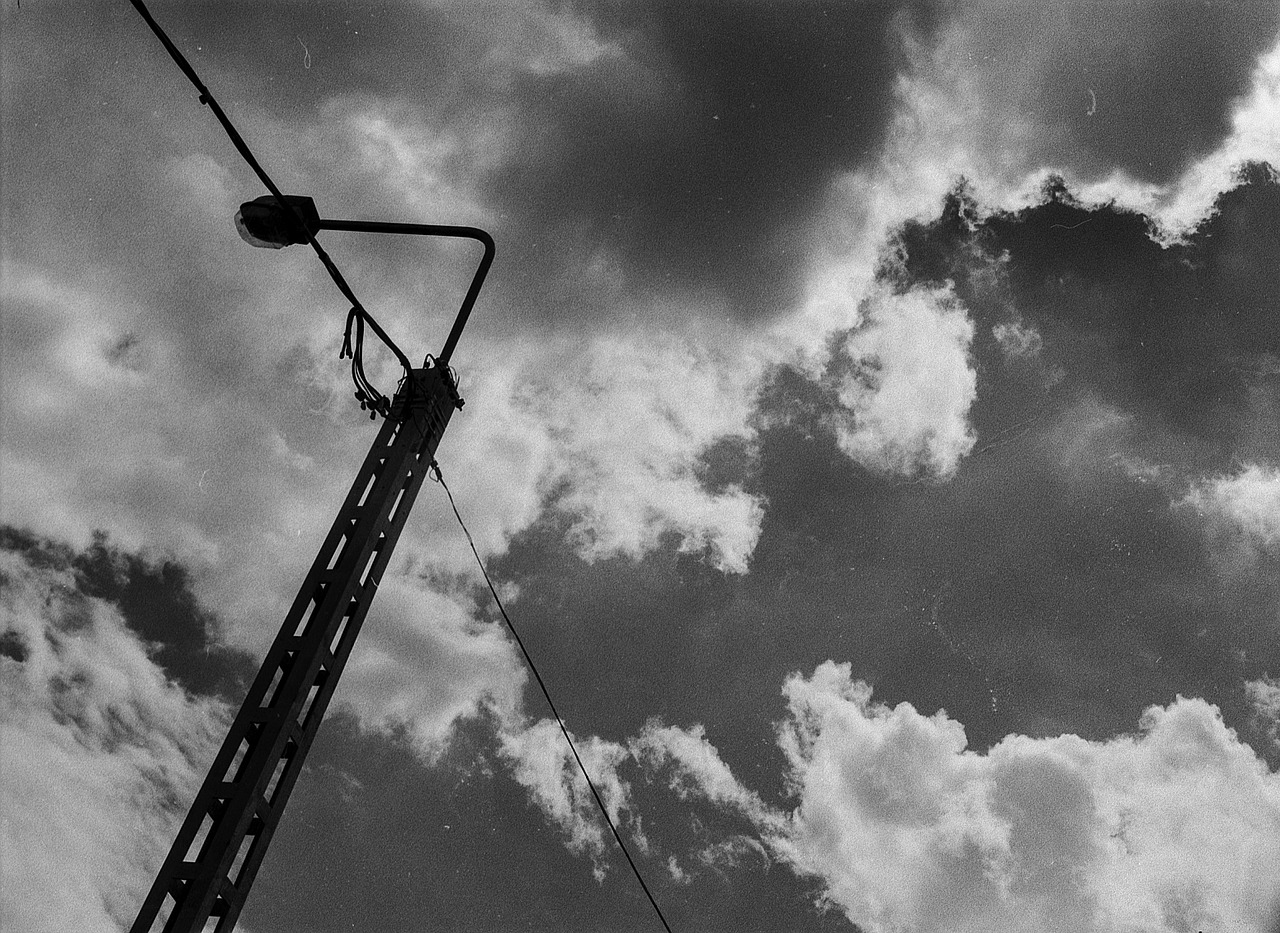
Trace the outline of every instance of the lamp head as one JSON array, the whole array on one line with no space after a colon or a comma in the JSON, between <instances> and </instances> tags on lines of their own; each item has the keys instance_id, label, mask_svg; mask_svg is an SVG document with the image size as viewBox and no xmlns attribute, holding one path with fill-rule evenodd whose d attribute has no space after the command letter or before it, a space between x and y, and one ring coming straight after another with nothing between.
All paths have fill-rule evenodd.
<instances>
[{"instance_id":1,"label":"lamp head","mask_svg":"<svg viewBox=\"0 0 1280 933\"><path fill-rule=\"evenodd\" d=\"M242 204L235 217L235 225L242 239L254 247L278 249L289 245L307 243L310 236L319 230L320 219L313 200L309 197L284 195L284 199L293 210L283 207L273 195L267 195ZM299 216L304 226L299 226Z\"/></svg>"}]
</instances>

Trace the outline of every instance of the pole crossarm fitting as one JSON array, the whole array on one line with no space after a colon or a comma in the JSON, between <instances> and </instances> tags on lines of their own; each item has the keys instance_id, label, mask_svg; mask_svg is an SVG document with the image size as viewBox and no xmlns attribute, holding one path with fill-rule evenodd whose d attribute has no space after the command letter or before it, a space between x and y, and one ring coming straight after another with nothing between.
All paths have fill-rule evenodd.
<instances>
[{"instance_id":1,"label":"pole crossarm fitting","mask_svg":"<svg viewBox=\"0 0 1280 933\"><path fill-rule=\"evenodd\" d=\"M455 390L446 366L438 364L413 371L400 390L340 510L140 910L130 933L188 933L205 930L209 917L216 917L215 933L231 933L373 599L455 406Z\"/></svg>"}]
</instances>

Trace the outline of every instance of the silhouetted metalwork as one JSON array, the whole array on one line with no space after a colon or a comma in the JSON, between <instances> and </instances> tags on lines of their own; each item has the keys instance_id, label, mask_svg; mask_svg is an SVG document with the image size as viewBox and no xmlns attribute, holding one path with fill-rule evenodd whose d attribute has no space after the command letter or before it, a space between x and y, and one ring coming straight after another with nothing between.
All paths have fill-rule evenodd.
<instances>
[{"instance_id":1,"label":"silhouetted metalwork","mask_svg":"<svg viewBox=\"0 0 1280 933\"><path fill-rule=\"evenodd\" d=\"M436 358L442 365L447 365L470 315L493 259L495 248L492 238L485 230L469 226L334 220L320 218L313 199L302 195L264 195L242 205L234 218L237 230L245 241L257 247L278 249L290 245L310 243L318 249L314 234L324 230L474 239L483 245L484 251L441 351ZM400 361L406 375L412 367L408 359L375 319L356 301L347 321L347 337L342 354L352 358L352 373L361 405L386 416L390 402L365 378L360 347L363 324L367 323ZM356 335L354 344L351 337L354 327Z\"/></svg>"},{"instance_id":2,"label":"silhouetted metalwork","mask_svg":"<svg viewBox=\"0 0 1280 933\"><path fill-rule=\"evenodd\" d=\"M216 933L230 933L241 910L411 508L453 411L463 405L447 362L468 319L493 258L494 242L486 232L472 227L320 220L310 199L290 195L284 204L271 195L243 205L236 224L253 245L276 247L311 241L317 229L472 238L484 244L484 252L440 355L419 369L409 369L407 358L362 308L352 308L344 354L352 356L359 398L364 375L359 362L359 335L351 347L351 324L369 322L408 370L394 398L376 409L387 417L233 724L136 918L130 933L185 933L204 931L210 917L216 918Z\"/></svg>"},{"instance_id":3,"label":"silhouetted metalwork","mask_svg":"<svg viewBox=\"0 0 1280 933\"><path fill-rule=\"evenodd\" d=\"M453 410L463 406L448 364L491 264L495 247L489 233L472 227L321 220L311 198L282 194L196 72L140 0L129 0L225 130L231 142L271 194L243 205L236 219L241 235L253 245L276 248L307 242L351 307L343 356L350 355L361 406L387 418L251 689L133 924L131 933L152 933L159 922L166 933L205 931L209 917L216 917L216 933L231 933L400 533ZM314 235L321 229L472 238L484 244L483 256L440 355L417 370L366 310ZM405 373L393 400L378 392L364 376L361 344L366 322L398 357Z\"/></svg>"},{"instance_id":4,"label":"silhouetted metalwork","mask_svg":"<svg viewBox=\"0 0 1280 933\"><path fill-rule=\"evenodd\" d=\"M208 916L217 917L216 933L231 932L378 587L381 578L457 401L447 369L439 365L414 371L396 397L392 413L382 427L259 672L132 927L132 933L150 933L168 905L170 909L163 931L203 930Z\"/></svg>"}]
</instances>

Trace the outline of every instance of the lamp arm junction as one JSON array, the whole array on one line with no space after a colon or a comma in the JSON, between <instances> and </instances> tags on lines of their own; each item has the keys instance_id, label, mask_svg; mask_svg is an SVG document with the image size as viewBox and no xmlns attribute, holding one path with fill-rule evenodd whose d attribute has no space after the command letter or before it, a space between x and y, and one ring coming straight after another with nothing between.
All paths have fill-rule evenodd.
<instances>
[{"instance_id":1,"label":"lamp arm junction","mask_svg":"<svg viewBox=\"0 0 1280 933\"><path fill-rule=\"evenodd\" d=\"M482 229L466 226L381 222L351 221L320 219L318 226L322 230L451 237L472 239L482 243L484 252L444 345L435 360L446 367L466 324L494 257L495 245L492 236ZM375 328L383 339L387 339L375 323Z\"/></svg>"}]
</instances>

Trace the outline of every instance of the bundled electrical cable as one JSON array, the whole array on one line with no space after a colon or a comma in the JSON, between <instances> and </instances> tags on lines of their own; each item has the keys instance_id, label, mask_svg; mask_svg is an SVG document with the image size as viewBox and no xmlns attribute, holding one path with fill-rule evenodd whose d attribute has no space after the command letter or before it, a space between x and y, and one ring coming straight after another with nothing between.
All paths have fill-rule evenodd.
<instances>
[{"instance_id":1,"label":"bundled electrical cable","mask_svg":"<svg viewBox=\"0 0 1280 933\"><path fill-rule=\"evenodd\" d=\"M359 306L353 306L347 317L344 340L339 359L350 357L352 377L356 386L355 395L362 410L370 410L370 419L375 419L380 414L384 417L388 417L391 409L391 400L373 386L365 374L363 362L363 338L366 315ZM355 340L351 340L354 326Z\"/></svg>"}]
</instances>

